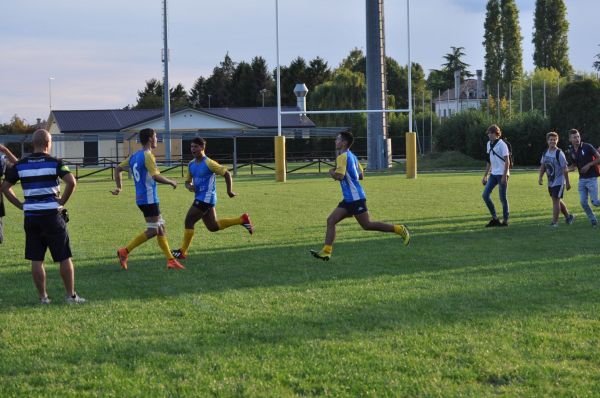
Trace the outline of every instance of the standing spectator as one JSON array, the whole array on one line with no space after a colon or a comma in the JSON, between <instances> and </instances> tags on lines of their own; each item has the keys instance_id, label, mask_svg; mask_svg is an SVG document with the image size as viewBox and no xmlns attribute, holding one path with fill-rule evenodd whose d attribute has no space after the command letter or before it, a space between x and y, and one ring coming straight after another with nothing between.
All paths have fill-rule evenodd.
<instances>
[{"instance_id":1,"label":"standing spectator","mask_svg":"<svg viewBox=\"0 0 600 398\"><path fill-rule=\"evenodd\" d=\"M499 127L494 124L489 127L487 131L488 139L487 148L488 160L482 182L485 187L482 196L485 203L488 208L492 218L485 227L504 227L508 226L509 214L509 204L507 198L507 189L509 176L510 162L510 152L507 144L501 139L502 133ZM501 223L498 219L494 204L490 197L491 193L497 184L499 187L499 195L503 210L503 219Z\"/></svg>"},{"instance_id":2,"label":"standing spectator","mask_svg":"<svg viewBox=\"0 0 600 398\"><path fill-rule=\"evenodd\" d=\"M6 170L6 178L2 185L2 191L10 202L18 208L24 210L24 226L26 238L25 251L25 258L31 261L33 279L38 291L41 304L50 304L46 289L46 275L44 266L45 251L49 248L54 261L60 263L60 272L67 295L65 300L69 303L82 303L86 301L76 293L74 285L74 270L68 232L66 226L66 221L60 210L67 202L75 189L76 181L69 169L60 159L55 158L50 155L52 143L51 135L48 131L41 129L34 132L32 140L34 151L31 155L20 160L12 167ZM12 188L20 180L24 194L24 202L20 201L15 195ZM66 186L62 196L60 192L60 178L65 182Z\"/></svg>"},{"instance_id":3,"label":"standing spectator","mask_svg":"<svg viewBox=\"0 0 600 398\"><path fill-rule=\"evenodd\" d=\"M543 179L544 172L547 176L548 182L548 191L552 199L553 205L553 215L550 227L558 227L558 222L559 212L563 214L568 225L572 224L574 220L574 216L570 214L563 200L564 189L570 190L571 186L569 181L566 157L561 149L557 147L559 136L556 132L551 132L546 135L546 139L548 144L548 148L543 154L540 162L539 177L538 181L539 185L543 185Z\"/></svg>"},{"instance_id":4,"label":"standing spectator","mask_svg":"<svg viewBox=\"0 0 600 398\"><path fill-rule=\"evenodd\" d=\"M569 153L571 162L569 165L569 171L573 171L578 170L579 176L578 190L580 198L580 203L593 227L597 226L597 219L589 205L590 200L595 207L600 206L600 201L598 197L598 183L597 179L599 175L597 166L600 162L600 154L591 144L582 142L579 131L572 128L569 132L569 139L571 146Z\"/></svg>"},{"instance_id":5,"label":"standing spectator","mask_svg":"<svg viewBox=\"0 0 600 398\"><path fill-rule=\"evenodd\" d=\"M2 179L7 167L17 162L17 159L8 148L1 144L0 145L0 184L2 183ZM2 192L0 190L0 243L2 243L4 238L3 233L3 218L5 215L5 211Z\"/></svg>"}]
</instances>

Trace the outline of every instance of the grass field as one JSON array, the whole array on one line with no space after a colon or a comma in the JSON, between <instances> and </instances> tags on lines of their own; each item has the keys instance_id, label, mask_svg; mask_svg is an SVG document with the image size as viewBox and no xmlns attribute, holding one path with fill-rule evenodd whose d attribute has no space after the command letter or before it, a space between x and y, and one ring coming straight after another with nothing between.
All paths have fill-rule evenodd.
<instances>
[{"instance_id":1,"label":"grass field","mask_svg":"<svg viewBox=\"0 0 600 398\"><path fill-rule=\"evenodd\" d=\"M538 187L536 172L515 172L510 181L511 221L510 228L483 229L489 218L481 197L481 173L423 174L413 181L397 174L368 175L364 183L372 218L411 226L413 241L407 249L396 235L362 231L356 222L347 219L339 227L332 260L325 264L310 257L308 249L322 247L326 217L340 199L340 185L322 176L293 176L284 184L274 182L272 176L240 176L233 186L239 197L227 199L220 180L218 214L224 217L250 212L257 230L251 238L241 226L210 234L199 223L186 270L169 272L154 240L133 251L127 272L120 270L114 251L145 228L129 180L121 197L110 196L111 181L82 180L68 207L71 215L70 228L78 291L89 303L69 306L62 301L64 293L56 264L46 265L51 306L40 306L23 253L22 215L9 206L0 259L0 397L82 397L247 396L254 397L319 396L516 396L600 396L600 270L599 265L600 229L592 229L579 206L576 188L566 194L566 203L577 216L575 225L549 229L551 202L545 187ZM159 192L172 248L178 248L183 234L183 219L192 198L188 191L162 186Z\"/></svg>"}]
</instances>

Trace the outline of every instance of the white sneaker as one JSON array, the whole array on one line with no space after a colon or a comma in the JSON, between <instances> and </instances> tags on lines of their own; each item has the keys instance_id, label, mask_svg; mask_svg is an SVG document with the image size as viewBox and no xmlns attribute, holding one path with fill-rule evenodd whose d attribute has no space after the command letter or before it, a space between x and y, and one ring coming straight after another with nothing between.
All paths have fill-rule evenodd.
<instances>
[{"instance_id":1,"label":"white sneaker","mask_svg":"<svg viewBox=\"0 0 600 398\"><path fill-rule=\"evenodd\" d=\"M79 304L85 303L86 300L85 299L81 297L76 293L74 296L67 296L65 299L67 303L72 304L74 303Z\"/></svg>"},{"instance_id":2,"label":"white sneaker","mask_svg":"<svg viewBox=\"0 0 600 398\"><path fill-rule=\"evenodd\" d=\"M40 304L45 305L47 305L51 303L51 301L47 295L46 297L40 298Z\"/></svg>"}]
</instances>

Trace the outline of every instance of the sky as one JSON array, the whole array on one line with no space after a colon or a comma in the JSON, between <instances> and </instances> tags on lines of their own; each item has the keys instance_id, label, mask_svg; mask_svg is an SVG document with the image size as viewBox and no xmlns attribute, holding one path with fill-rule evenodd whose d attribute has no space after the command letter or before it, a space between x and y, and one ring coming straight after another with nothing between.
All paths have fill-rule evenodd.
<instances>
[{"instance_id":1,"label":"sky","mask_svg":"<svg viewBox=\"0 0 600 398\"><path fill-rule=\"evenodd\" d=\"M7 123L15 114L32 124L39 118L47 119L51 105L54 110L83 109L118 109L136 103L137 93L150 78L162 79L162 0L20 0L2 2L0 18L0 123ZM189 90L197 77L209 75L228 52L234 62L249 61L255 56L263 56L271 69L276 68L275 0L168 0L170 64L170 86L181 83ZM330 67L337 67L354 47L365 49L365 0L279 0L280 63L285 65L298 56L310 60L318 56L326 60ZM412 0L410 6L411 58L426 70L439 68L451 46L463 47L471 71L484 68L483 32L486 0ZM600 53L600 36L594 27L600 14L600 0L565 0L569 30L569 58L576 71L592 72L595 55ZM407 64L407 0L385 0L386 54L403 64ZM517 0L521 27L524 67L527 72L533 70L533 52L532 37L535 0Z\"/></svg>"}]
</instances>

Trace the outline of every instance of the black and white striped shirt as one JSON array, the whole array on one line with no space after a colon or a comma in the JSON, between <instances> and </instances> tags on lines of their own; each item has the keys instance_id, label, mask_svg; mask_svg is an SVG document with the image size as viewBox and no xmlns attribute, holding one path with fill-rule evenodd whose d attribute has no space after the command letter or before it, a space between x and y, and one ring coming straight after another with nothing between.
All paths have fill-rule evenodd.
<instances>
[{"instance_id":1,"label":"black and white striped shirt","mask_svg":"<svg viewBox=\"0 0 600 398\"><path fill-rule=\"evenodd\" d=\"M57 200L60 195L60 182L59 177L61 178L70 173L69 169L61 160L44 153L35 153L20 160L12 167L6 171L6 180L10 183L14 185L20 180L22 185L23 192L25 200L23 206L25 216L31 216L57 213L59 206Z\"/></svg>"}]
</instances>

